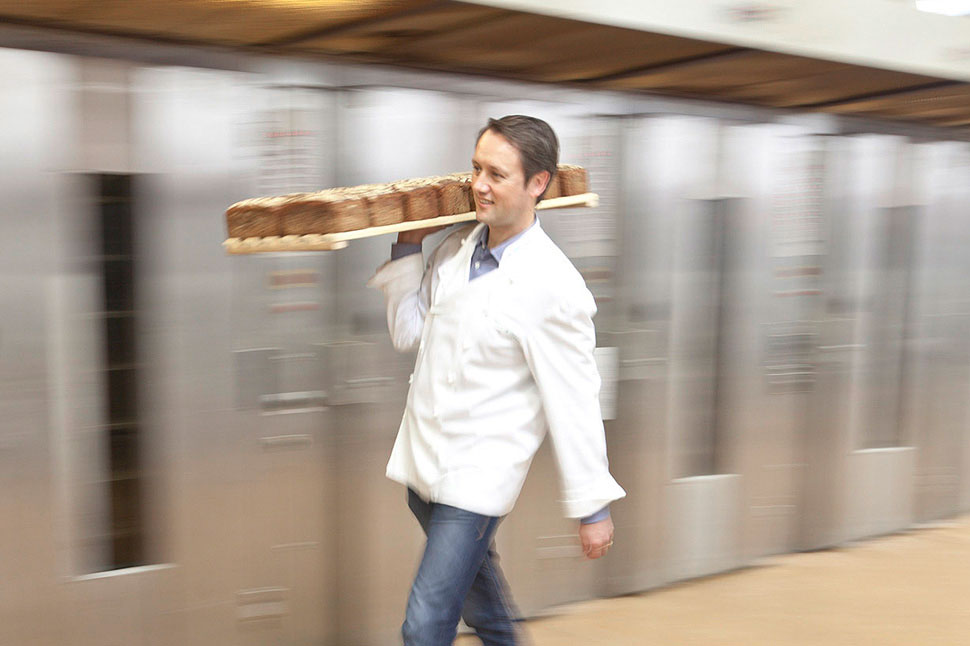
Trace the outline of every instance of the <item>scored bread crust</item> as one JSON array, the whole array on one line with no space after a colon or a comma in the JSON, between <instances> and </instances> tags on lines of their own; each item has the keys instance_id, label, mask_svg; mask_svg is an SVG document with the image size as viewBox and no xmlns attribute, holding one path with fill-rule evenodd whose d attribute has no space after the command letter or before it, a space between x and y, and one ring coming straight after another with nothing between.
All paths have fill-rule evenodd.
<instances>
[{"instance_id":1,"label":"scored bread crust","mask_svg":"<svg viewBox=\"0 0 970 646\"><path fill-rule=\"evenodd\" d=\"M438 216L438 200L437 193L434 187L423 180L406 180L393 183L393 187L403 196L404 216L405 221L413 221L433 218Z\"/></svg>"},{"instance_id":2,"label":"scored bread crust","mask_svg":"<svg viewBox=\"0 0 970 646\"><path fill-rule=\"evenodd\" d=\"M469 172L454 173L449 176L458 180L462 191L465 197L466 207L458 213L476 211L476 206L472 187L473 181L471 176L472 174L469 170Z\"/></svg>"},{"instance_id":3,"label":"scored bread crust","mask_svg":"<svg viewBox=\"0 0 970 646\"><path fill-rule=\"evenodd\" d=\"M403 195L389 188L385 190L374 190L366 193L365 197L368 207L370 226L385 226L399 223L404 221Z\"/></svg>"},{"instance_id":4,"label":"scored bread crust","mask_svg":"<svg viewBox=\"0 0 970 646\"><path fill-rule=\"evenodd\" d=\"M280 208L290 196L266 197L246 199L232 205L227 211L227 225L229 236L239 238L277 236L281 234L282 226Z\"/></svg>"},{"instance_id":5,"label":"scored bread crust","mask_svg":"<svg viewBox=\"0 0 970 646\"><path fill-rule=\"evenodd\" d=\"M464 213L469 211L470 197L470 181L464 182L462 178L451 175L434 178L430 178L437 194L438 204L438 215L443 216Z\"/></svg>"},{"instance_id":6,"label":"scored bread crust","mask_svg":"<svg viewBox=\"0 0 970 646\"><path fill-rule=\"evenodd\" d=\"M558 174L560 181L560 191L562 196L569 196L582 194L588 192L588 177L586 169L580 166L563 164L559 165Z\"/></svg>"},{"instance_id":7,"label":"scored bread crust","mask_svg":"<svg viewBox=\"0 0 970 646\"><path fill-rule=\"evenodd\" d=\"M274 197L249 198L231 205L226 212L228 237L237 238L339 233L424 219L474 212L476 208L470 171L430 177L402 180L392 183L333 188L311 193L297 193ZM588 192L588 173L580 166L562 164L550 181L543 199L581 194Z\"/></svg>"},{"instance_id":8,"label":"scored bread crust","mask_svg":"<svg viewBox=\"0 0 970 646\"><path fill-rule=\"evenodd\" d=\"M331 190L308 194L300 198L292 200L281 207L283 235L297 235L338 233L370 227L367 204L363 198L337 189Z\"/></svg>"},{"instance_id":9,"label":"scored bread crust","mask_svg":"<svg viewBox=\"0 0 970 646\"><path fill-rule=\"evenodd\" d=\"M558 172L550 178L549 183L542 198L543 200L556 198L562 195L560 187L560 177Z\"/></svg>"}]
</instances>

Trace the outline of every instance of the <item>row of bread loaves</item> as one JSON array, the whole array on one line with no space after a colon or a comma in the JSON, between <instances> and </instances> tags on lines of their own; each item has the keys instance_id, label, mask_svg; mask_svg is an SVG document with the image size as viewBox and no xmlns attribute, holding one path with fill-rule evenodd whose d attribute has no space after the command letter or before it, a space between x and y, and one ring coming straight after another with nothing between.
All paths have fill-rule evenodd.
<instances>
[{"instance_id":1,"label":"row of bread loaves","mask_svg":"<svg viewBox=\"0 0 970 646\"><path fill-rule=\"evenodd\" d=\"M441 176L404 180L387 184L376 184L336 188L310 193L298 193L274 197L253 198L234 203L226 212L229 238L237 238L336 233L475 211L475 206L471 188L471 174L467 172ZM586 170L579 166L560 165L543 199L586 193L588 183Z\"/></svg>"}]
</instances>

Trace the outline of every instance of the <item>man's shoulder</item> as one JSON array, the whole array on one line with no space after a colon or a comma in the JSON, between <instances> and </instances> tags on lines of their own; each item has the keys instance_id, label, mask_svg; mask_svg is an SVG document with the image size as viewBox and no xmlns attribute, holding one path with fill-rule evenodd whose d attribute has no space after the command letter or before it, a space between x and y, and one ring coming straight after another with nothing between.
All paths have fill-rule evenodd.
<instances>
[{"instance_id":1,"label":"man's shoulder","mask_svg":"<svg viewBox=\"0 0 970 646\"><path fill-rule=\"evenodd\" d=\"M532 244L525 255L529 268L529 275L551 288L567 290L586 289L585 282L581 275L572 262L560 248L545 232L540 230L538 235L533 238Z\"/></svg>"},{"instance_id":2,"label":"man's shoulder","mask_svg":"<svg viewBox=\"0 0 970 646\"><path fill-rule=\"evenodd\" d=\"M520 286L525 286L535 307L547 311L552 307L559 307L588 309L592 299L589 291L582 276L562 250L543 231L539 231L540 235L534 236L527 248L523 248L517 263L516 279Z\"/></svg>"},{"instance_id":3,"label":"man's shoulder","mask_svg":"<svg viewBox=\"0 0 970 646\"><path fill-rule=\"evenodd\" d=\"M477 222L468 222L457 227L442 239L431 253L430 260L440 262L444 260L458 252L467 236L472 233L478 224Z\"/></svg>"}]
</instances>

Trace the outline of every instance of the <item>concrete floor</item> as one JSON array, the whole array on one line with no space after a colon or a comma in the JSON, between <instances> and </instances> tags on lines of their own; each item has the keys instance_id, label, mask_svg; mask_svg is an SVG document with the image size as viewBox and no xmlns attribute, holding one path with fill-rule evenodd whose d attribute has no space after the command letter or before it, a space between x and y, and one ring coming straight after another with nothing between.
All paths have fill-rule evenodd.
<instances>
[{"instance_id":1,"label":"concrete floor","mask_svg":"<svg viewBox=\"0 0 970 646\"><path fill-rule=\"evenodd\" d=\"M749 645L798 646L953 646L970 645L970 515L944 523L824 551L777 556L764 565L629 596L597 600L562 608L561 614L528 622L525 627L531 646L715 646ZM472 646L479 643L477 637L462 635L455 646Z\"/></svg>"}]
</instances>

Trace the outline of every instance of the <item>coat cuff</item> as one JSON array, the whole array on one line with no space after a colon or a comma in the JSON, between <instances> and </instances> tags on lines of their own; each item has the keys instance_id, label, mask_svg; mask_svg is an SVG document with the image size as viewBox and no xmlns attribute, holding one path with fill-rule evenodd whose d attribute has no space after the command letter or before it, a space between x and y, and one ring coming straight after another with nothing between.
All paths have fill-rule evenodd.
<instances>
[{"instance_id":1,"label":"coat cuff","mask_svg":"<svg viewBox=\"0 0 970 646\"><path fill-rule=\"evenodd\" d=\"M610 517L610 513L609 506L607 506L602 509L594 514L590 516L585 517L580 520L581 524L593 524L604 520Z\"/></svg>"},{"instance_id":2,"label":"coat cuff","mask_svg":"<svg viewBox=\"0 0 970 646\"><path fill-rule=\"evenodd\" d=\"M571 518L585 519L601 511L614 501L625 497L626 493L610 474L606 473L585 487L575 487L564 492L564 498L562 502L565 516Z\"/></svg>"}]
</instances>

